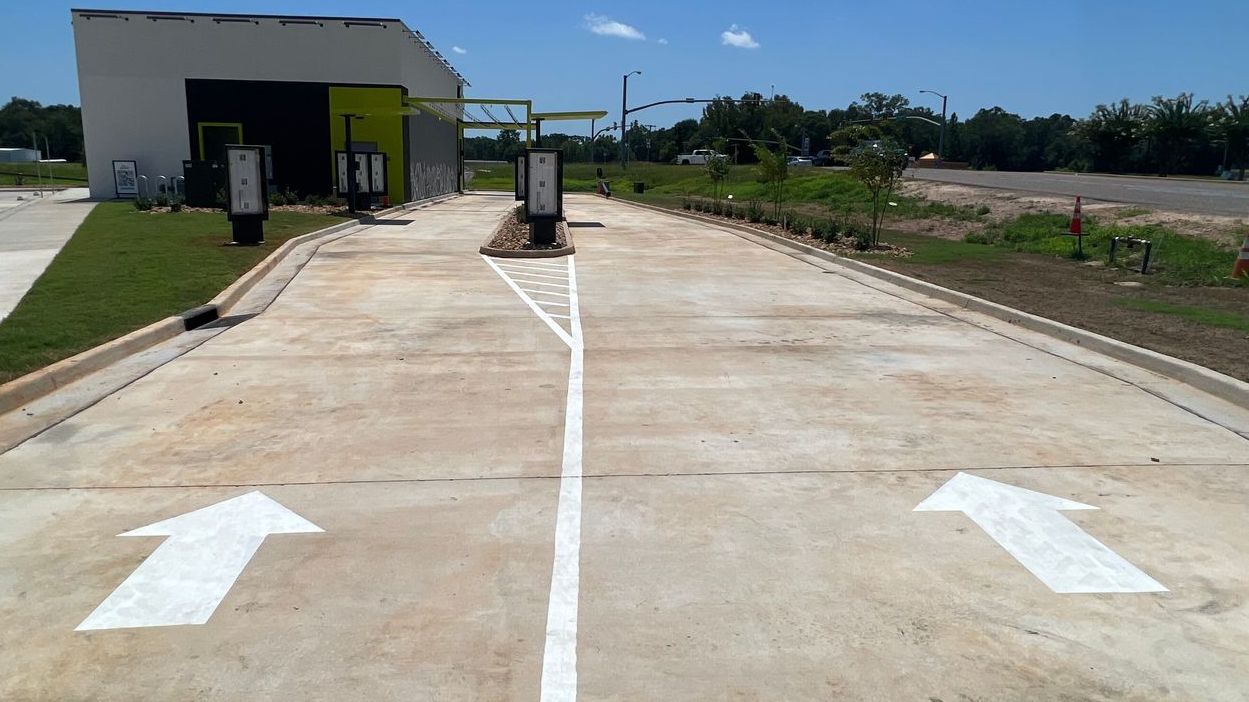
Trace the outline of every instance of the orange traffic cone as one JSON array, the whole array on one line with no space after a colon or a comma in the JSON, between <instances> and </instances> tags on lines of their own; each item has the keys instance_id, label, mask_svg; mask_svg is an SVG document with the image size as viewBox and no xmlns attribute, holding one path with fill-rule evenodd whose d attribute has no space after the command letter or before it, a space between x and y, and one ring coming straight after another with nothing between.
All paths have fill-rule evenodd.
<instances>
[{"instance_id":1,"label":"orange traffic cone","mask_svg":"<svg viewBox=\"0 0 1249 702\"><path fill-rule=\"evenodd\" d=\"M1076 199L1073 217L1070 224L1069 233L1076 236L1082 236L1082 224L1081 201L1081 197L1076 195Z\"/></svg>"},{"instance_id":2,"label":"orange traffic cone","mask_svg":"<svg viewBox=\"0 0 1249 702\"><path fill-rule=\"evenodd\" d=\"M1233 269L1232 276L1234 278L1245 276L1249 276L1249 235L1247 235L1243 243Z\"/></svg>"}]
</instances>

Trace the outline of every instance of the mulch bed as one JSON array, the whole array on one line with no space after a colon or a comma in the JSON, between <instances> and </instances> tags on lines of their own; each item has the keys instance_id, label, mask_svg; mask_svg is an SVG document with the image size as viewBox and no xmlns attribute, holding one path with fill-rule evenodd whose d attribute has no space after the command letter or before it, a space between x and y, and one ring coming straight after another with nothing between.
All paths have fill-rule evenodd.
<instances>
[{"instance_id":1,"label":"mulch bed","mask_svg":"<svg viewBox=\"0 0 1249 702\"><path fill-rule=\"evenodd\" d=\"M842 256L852 256L856 254L870 253L892 257L905 258L911 256L913 252L907 248L883 242L872 248L866 249L858 248L856 239L840 236L830 241L811 235L808 230L800 231L760 222L755 223L737 218L731 218L704 212L691 212L705 219L721 221L745 226L798 242Z\"/></svg>"},{"instance_id":2,"label":"mulch bed","mask_svg":"<svg viewBox=\"0 0 1249 702\"><path fill-rule=\"evenodd\" d=\"M558 222L556 230L556 243L551 245L543 245L535 246L530 243L529 224L517 222L515 210L511 210L503 217L488 246L493 249L519 251L524 250L552 250L566 248L568 240L566 222Z\"/></svg>"}]
</instances>

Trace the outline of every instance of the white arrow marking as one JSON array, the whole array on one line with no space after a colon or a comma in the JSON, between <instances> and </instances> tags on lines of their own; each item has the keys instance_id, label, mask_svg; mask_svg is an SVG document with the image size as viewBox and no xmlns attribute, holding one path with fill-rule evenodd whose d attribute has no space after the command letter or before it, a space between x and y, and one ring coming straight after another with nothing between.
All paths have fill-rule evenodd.
<instances>
[{"instance_id":1,"label":"white arrow marking","mask_svg":"<svg viewBox=\"0 0 1249 702\"><path fill-rule=\"evenodd\" d=\"M1104 545L1061 514L1059 510L1096 510L1092 506L997 482L965 473L959 473L916 507L914 511L962 511L1026 568L1056 593L1115 593L1166 592L1166 588Z\"/></svg>"},{"instance_id":2,"label":"white arrow marking","mask_svg":"<svg viewBox=\"0 0 1249 702\"><path fill-rule=\"evenodd\" d=\"M319 528L257 490L210 506L124 533L118 536L169 536L164 542L75 629L80 631L106 629L201 624L206 623L268 534L323 532Z\"/></svg>"}]
</instances>

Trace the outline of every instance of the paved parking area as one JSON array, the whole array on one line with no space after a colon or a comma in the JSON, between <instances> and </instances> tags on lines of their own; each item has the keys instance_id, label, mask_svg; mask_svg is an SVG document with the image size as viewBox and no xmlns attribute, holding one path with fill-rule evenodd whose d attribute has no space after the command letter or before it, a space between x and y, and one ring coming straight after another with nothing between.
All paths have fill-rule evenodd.
<instances>
[{"instance_id":1,"label":"paved parking area","mask_svg":"<svg viewBox=\"0 0 1249 702\"><path fill-rule=\"evenodd\" d=\"M220 335L0 457L0 699L835 700L1242 700L1249 685L1249 488L1249 413L1130 366L828 266L818 267L709 226L580 195L568 200L576 227L573 263L486 262L475 250L512 199L474 194L409 214L407 226L379 226L325 245L266 312Z\"/></svg>"}]
</instances>

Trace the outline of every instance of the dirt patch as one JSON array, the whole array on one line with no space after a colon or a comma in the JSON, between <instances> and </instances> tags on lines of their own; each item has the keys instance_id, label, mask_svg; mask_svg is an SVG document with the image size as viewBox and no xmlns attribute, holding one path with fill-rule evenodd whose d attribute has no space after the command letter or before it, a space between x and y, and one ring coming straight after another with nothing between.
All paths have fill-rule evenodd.
<instances>
[{"instance_id":1,"label":"dirt patch","mask_svg":"<svg viewBox=\"0 0 1249 702\"><path fill-rule=\"evenodd\" d=\"M972 207L987 206L990 210L985 223L959 221L937 218L914 220L890 220L888 227L899 230L960 240L968 233L982 229L986 223L1006 220L1030 213L1054 213L1071 215L1074 198L922 180L906 180L899 184L898 192L902 195L955 205ZM1185 213L1122 204L1093 202L1084 204L1081 211L1102 221L1125 225L1161 225L1182 234L1225 244L1241 242L1246 223L1243 218Z\"/></svg>"},{"instance_id":2,"label":"dirt patch","mask_svg":"<svg viewBox=\"0 0 1249 702\"><path fill-rule=\"evenodd\" d=\"M1236 329L1209 326L1183 317L1135 309L1122 304L1130 300L1152 301L1217 310L1243 316L1249 307L1249 288L1184 288L1147 285L1140 287L1121 287L1124 273L1116 269L1079 265L1062 258L1013 253L990 260L968 260L938 264L917 264L907 259L863 256L861 260L943 286L1202 365L1244 381L1249 381L1249 333Z\"/></svg>"},{"instance_id":3,"label":"dirt patch","mask_svg":"<svg viewBox=\"0 0 1249 702\"><path fill-rule=\"evenodd\" d=\"M556 240L555 244L534 246L530 241L529 224L517 221L515 210L510 210L501 220L487 247L493 249L515 251L555 250L567 247L568 236L566 223L562 221L557 223L556 232Z\"/></svg>"}]
</instances>

